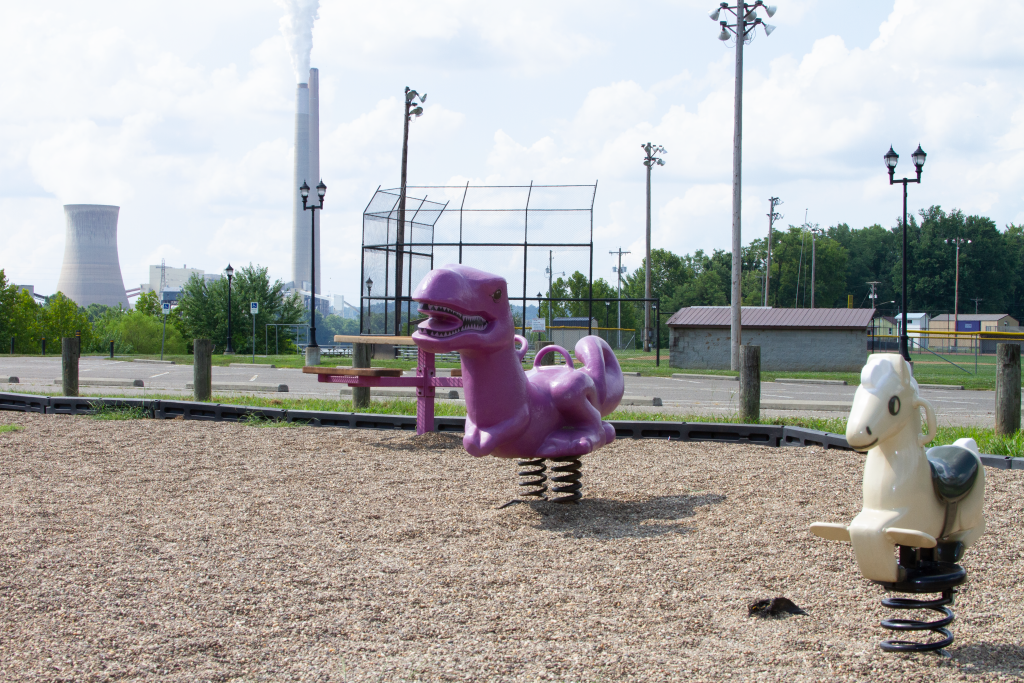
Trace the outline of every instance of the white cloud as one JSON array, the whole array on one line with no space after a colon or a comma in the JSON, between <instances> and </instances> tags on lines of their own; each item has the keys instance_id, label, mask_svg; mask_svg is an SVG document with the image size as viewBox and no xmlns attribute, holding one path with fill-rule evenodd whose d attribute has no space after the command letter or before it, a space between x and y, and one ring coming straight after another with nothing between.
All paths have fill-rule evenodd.
<instances>
[{"instance_id":1,"label":"white cloud","mask_svg":"<svg viewBox=\"0 0 1024 683\"><path fill-rule=\"evenodd\" d=\"M425 115L411 123L410 183L599 183L595 211L595 274L607 272L606 251L627 247L630 267L640 264L644 226L644 172L640 143L651 141L668 147L667 164L653 172L654 243L681 252L730 246L734 56L715 42L702 0L654 0L642 10L609 1L501 4L448 0L431 3L397 0L358 4L323 0L314 33L313 64L322 68L321 163L328 193L323 220L322 264L332 291L356 295L361 213L375 187L397 185L401 146L401 88L408 83L431 93ZM103 0L87 4L55 0L44 9L8 3L0 12L0 59L5 64L0 113L0 264L15 281L35 283L44 293L55 286L63 251L63 202L120 203L119 245L126 284L144 281L161 256L209 270L253 260L283 279L289 277L294 79L288 49L277 28L282 9L272 0L181 1L172 7ZM1024 46L1016 35L1024 7L1005 3L897 0L878 19L873 40L852 41L843 30L814 33L821 19L850 9L815 0L793 0L779 9L776 33L751 45L745 73L744 240L764 234L767 197L783 196L791 222L800 223L805 207L818 223L890 224L900 209L899 192L889 186L880 158L891 143L900 153L902 174L918 141L929 153L922 185L911 188L912 208L935 203L990 215L999 224L1024 221L1024 93L1019 85ZM650 40L651 18L677 20L669 32L699 30L700 39Z\"/></svg>"}]
</instances>

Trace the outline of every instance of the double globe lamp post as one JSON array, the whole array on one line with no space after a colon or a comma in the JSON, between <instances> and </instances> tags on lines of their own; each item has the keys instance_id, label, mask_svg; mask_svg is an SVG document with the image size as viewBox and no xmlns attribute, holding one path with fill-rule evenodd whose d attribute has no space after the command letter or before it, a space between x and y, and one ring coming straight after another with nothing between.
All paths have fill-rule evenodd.
<instances>
[{"instance_id":1,"label":"double globe lamp post","mask_svg":"<svg viewBox=\"0 0 1024 683\"><path fill-rule=\"evenodd\" d=\"M315 233L315 211L323 208L326 187L322 180L316 187L319 200L319 205L307 205L310 189L305 180L299 189L303 202L303 210L311 210L311 265L310 288L310 340L306 350L305 365L310 366L320 364L320 348L317 343L315 321L316 304L315 299L316 294L315 249L316 244Z\"/></svg>"},{"instance_id":2,"label":"double globe lamp post","mask_svg":"<svg viewBox=\"0 0 1024 683\"><path fill-rule=\"evenodd\" d=\"M902 283L901 308L900 353L906 361L911 362L908 345L907 318L908 301L907 296L907 271L908 267L907 250L907 184L912 183L920 183L923 166L927 156L919 144L912 157L916 172L916 178L904 178L897 181L894 177L895 169L898 163L899 156L890 145L890 149L884 156L890 180L890 185L902 184L903 188L902 251Z\"/></svg>"}]
</instances>

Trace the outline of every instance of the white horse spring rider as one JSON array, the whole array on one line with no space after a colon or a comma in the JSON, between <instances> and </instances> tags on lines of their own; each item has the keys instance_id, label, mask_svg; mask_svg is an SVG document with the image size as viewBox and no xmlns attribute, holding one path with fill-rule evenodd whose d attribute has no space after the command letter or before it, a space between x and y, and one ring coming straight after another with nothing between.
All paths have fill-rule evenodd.
<instances>
[{"instance_id":1,"label":"white horse spring rider","mask_svg":"<svg viewBox=\"0 0 1024 683\"><path fill-rule=\"evenodd\" d=\"M923 447L936 436L936 416L931 404L919 396L919 388L908 363L898 354L873 354L863 369L847 426L846 439L853 449L867 453L863 484L863 509L848 526L821 522L810 525L813 534L826 539L852 542L860 571L867 578L887 585L905 580L905 569L897 563L893 547L935 548L936 559L955 563L984 531L983 504L985 478L975 441L964 437L953 445L931 448L926 455ZM920 409L924 408L929 432L922 435Z\"/></svg>"}]
</instances>

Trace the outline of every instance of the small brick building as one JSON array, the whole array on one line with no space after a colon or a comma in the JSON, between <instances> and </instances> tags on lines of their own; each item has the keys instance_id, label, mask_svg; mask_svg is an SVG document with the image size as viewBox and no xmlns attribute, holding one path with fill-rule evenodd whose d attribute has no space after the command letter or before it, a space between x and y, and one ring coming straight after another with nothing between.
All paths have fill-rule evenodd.
<instances>
[{"instance_id":1,"label":"small brick building","mask_svg":"<svg viewBox=\"0 0 1024 683\"><path fill-rule=\"evenodd\" d=\"M772 371L834 371L859 372L867 360L867 331L874 313L874 309L781 309L766 307L741 307L742 330L741 339L743 344L761 346L761 369ZM676 312L667 323L670 330L670 366L689 369L730 369L730 307L687 307Z\"/></svg>"}]
</instances>

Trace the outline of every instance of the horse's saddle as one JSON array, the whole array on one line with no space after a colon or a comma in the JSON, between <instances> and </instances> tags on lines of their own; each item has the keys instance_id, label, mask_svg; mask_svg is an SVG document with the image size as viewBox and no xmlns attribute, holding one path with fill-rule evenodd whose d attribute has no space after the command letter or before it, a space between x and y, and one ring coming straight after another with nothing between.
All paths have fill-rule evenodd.
<instances>
[{"instance_id":1,"label":"horse's saddle","mask_svg":"<svg viewBox=\"0 0 1024 683\"><path fill-rule=\"evenodd\" d=\"M934 489L939 498L948 504L958 502L970 492L977 478L979 465L978 458L968 449L954 445L945 445L927 449L926 456L930 465Z\"/></svg>"}]
</instances>

